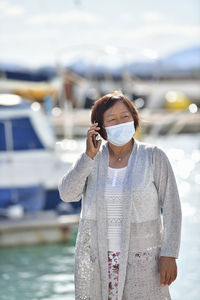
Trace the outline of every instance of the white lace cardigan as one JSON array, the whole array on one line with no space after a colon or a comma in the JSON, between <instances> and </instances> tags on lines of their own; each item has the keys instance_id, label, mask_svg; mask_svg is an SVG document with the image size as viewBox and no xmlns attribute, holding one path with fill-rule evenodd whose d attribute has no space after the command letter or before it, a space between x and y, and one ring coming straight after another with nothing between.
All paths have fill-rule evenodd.
<instances>
[{"instance_id":1,"label":"white lace cardigan","mask_svg":"<svg viewBox=\"0 0 200 300\"><path fill-rule=\"evenodd\" d=\"M175 178L169 160L163 151L155 146L142 143L134 139L134 145L128 163L124 185L124 199L122 233L118 293L118 300L171 300L168 286L160 286L158 270L158 260L160 255L165 256L178 257L181 227L181 207ZM75 300L108 300L108 261L107 252L108 248L106 236L107 236L106 211L104 193L109 157L107 143L93 160L83 153L72 169L63 177L59 184L59 190L61 199L68 202L79 201L82 195L82 206L75 250ZM163 222L161 222L161 207L163 211Z\"/></svg>"}]
</instances>

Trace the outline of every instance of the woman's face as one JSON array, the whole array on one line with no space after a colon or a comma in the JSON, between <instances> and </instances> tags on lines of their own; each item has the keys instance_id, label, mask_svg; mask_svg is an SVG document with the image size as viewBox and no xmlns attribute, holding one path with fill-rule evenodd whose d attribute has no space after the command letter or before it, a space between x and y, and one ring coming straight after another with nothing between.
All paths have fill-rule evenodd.
<instances>
[{"instance_id":1,"label":"woman's face","mask_svg":"<svg viewBox=\"0 0 200 300\"><path fill-rule=\"evenodd\" d=\"M133 118L131 113L128 108L123 102L119 101L110 108L104 112L103 119L103 123L104 127L113 126L122 123L133 121Z\"/></svg>"}]
</instances>

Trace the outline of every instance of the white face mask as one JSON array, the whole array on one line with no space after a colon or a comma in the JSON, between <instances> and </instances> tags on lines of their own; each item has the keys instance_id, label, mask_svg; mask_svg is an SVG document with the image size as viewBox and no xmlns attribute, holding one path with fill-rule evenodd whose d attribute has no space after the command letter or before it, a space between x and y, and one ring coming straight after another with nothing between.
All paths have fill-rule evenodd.
<instances>
[{"instance_id":1,"label":"white face mask","mask_svg":"<svg viewBox=\"0 0 200 300\"><path fill-rule=\"evenodd\" d=\"M119 124L112 126L105 127L105 128L107 135L107 140L112 144L118 146L122 146L128 143L132 138L135 132L134 121L130 121L132 122L128 122Z\"/></svg>"}]
</instances>

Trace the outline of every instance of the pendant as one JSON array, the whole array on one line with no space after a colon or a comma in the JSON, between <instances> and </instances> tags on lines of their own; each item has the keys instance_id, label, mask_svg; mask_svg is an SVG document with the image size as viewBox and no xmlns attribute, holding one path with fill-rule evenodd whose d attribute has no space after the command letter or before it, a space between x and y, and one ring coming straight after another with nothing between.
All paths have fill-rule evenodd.
<instances>
[{"instance_id":1,"label":"pendant","mask_svg":"<svg viewBox=\"0 0 200 300\"><path fill-rule=\"evenodd\" d=\"M121 158L116 159L119 161L121 161Z\"/></svg>"}]
</instances>

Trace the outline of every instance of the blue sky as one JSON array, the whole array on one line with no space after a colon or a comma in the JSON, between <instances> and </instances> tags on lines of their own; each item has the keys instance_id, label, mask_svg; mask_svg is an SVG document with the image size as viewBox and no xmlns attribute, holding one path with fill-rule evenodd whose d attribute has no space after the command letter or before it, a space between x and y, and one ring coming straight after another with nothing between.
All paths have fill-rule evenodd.
<instances>
[{"instance_id":1,"label":"blue sky","mask_svg":"<svg viewBox=\"0 0 200 300\"><path fill-rule=\"evenodd\" d=\"M91 0L0 0L0 62L17 63L35 67L42 65L53 64L57 62L59 54L72 52L75 47L82 50L81 45L93 45L97 47L118 47L122 47L126 53L133 53L136 57L142 55L154 58L158 57L192 46L200 44L200 0L136 0L103 0L99 1Z\"/></svg>"}]
</instances>

